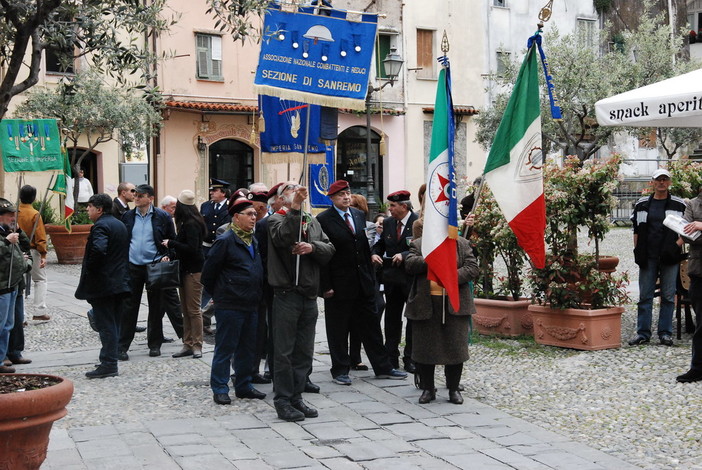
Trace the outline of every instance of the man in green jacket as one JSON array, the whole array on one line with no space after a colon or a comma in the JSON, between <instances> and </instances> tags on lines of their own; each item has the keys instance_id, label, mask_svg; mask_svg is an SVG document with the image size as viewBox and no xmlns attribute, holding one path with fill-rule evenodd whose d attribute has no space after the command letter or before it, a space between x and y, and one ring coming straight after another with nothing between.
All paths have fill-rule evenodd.
<instances>
[{"instance_id":1,"label":"man in green jacket","mask_svg":"<svg viewBox=\"0 0 702 470\"><path fill-rule=\"evenodd\" d=\"M16 225L16 216L17 210L13 204L4 198L0 198L0 359L5 358L8 348L10 331L14 325L14 313L15 301L18 294L18 286L24 274L31 270L31 260L27 254L30 249L30 240ZM0 373L14 373L15 369L13 367L0 364Z\"/></svg>"}]
</instances>

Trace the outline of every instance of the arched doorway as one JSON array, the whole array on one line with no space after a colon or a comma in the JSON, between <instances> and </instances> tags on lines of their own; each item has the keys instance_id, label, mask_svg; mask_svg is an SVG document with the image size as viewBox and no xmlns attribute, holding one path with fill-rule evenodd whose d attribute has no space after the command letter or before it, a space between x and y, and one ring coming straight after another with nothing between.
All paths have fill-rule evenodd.
<instances>
[{"instance_id":1,"label":"arched doorway","mask_svg":"<svg viewBox=\"0 0 702 470\"><path fill-rule=\"evenodd\" d=\"M352 192L367 197L368 182L367 141L367 128L363 126L353 126L343 131L338 137L337 150L337 161L336 170L338 178L348 181ZM374 192L377 201L383 201L383 167L378 158L380 135L371 129L371 139L370 158Z\"/></svg>"},{"instance_id":2,"label":"arched doorway","mask_svg":"<svg viewBox=\"0 0 702 470\"><path fill-rule=\"evenodd\" d=\"M253 182L254 174L253 170L254 158L253 159L254 152L252 148L246 144L237 140L229 139L224 139L211 144L209 148L209 177L214 178L221 179L230 183L230 188L233 190L238 188L247 187Z\"/></svg>"}]
</instances>

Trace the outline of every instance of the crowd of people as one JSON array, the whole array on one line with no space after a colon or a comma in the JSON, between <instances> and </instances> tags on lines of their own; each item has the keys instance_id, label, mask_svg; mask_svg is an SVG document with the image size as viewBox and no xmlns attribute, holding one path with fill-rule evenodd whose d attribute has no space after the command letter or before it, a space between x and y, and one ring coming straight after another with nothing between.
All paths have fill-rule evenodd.
<instances>
[{"instance_id":1,"label":"crowd of people","mask_svg":"<svg viewBox=\"0 0 702 470\"><path fill-rule=\"evenodd\" d=\"M121 183L114 201L104 194L91 195L87 203L88 215L94 223L88 240L76 297L91 303L90 316L101 340L100 364L86 374L90 379L118 376L118 361L126 361L137 329L138 312L145 287L148 301L147 336L148 354L153 357L161 355L163 314L167 314L183 347L172 356L201 358L204 335L214 331L215 343L210 376L213 399L219 405L231 404L230 379L237 399L263 399L266 395L254 386L274 382L274 405L280 418L291 422L319 416L317 411L304 402L302 393L320 392L311 379L319 297L323 298L333 383L352 385L351 370L368 370L361 357L362 345L376 378L402 380L422 367L420 385L426 389L420 401L424 404L434 399L433 365L446 363L450 402L461 404L460 374L467 355L468 315L474 310L468 284L476 275L477 267L469 245L460 244L459 278L463 287L461 312L451 312L448 321L429 301L435 293L411 287L429 285L421 250L411 251L412 227L420 217L412 209L409 191L396 191L388 196L389 214L377 214L370 223L366 198L352 194L347 181L335 181L327 191L333 205L315 217L305 210L309 191L295 182L282 182L269 189L260 182L231 192L226 181L212 178L209 200L197 208L193 191L183 190L176 199L167 195L156 208L152 186ZM149 265L169 260L179 261L180 285L176 288L149 288ZM400 347L403 329L403 311L411 312L413 304L417 317L408 316L400 371ZM418 355L413 352L412 323L420 325ZM435 351L436 333L456 344ZM405 271L405 260L411 260L411 275Z\"/></svg>"},{"instance_id":2,"label":"crowd of people","mask_svg":"<svg viewBox=\"0 0 702 470\"><path fill-rule=\"evenodd\" d=\"M149 357L160 356L164 341L162 321L166 314L183 346L173 358L201 358L205 334L214 333L215 343L210 379L214 402L230 405L230 379L237 398L262 399L267 395L254 386L274 382L274 404L279 418L291 422L319 416L303 399L303 393L320 392L311 379L319 296L323 300L333 383L352 385L351 370L368 370L361 357L361 345L377 378L403 380L412 372L421 391L420 404L436 400L435 365L444 365L450 403L462 404L460 379L464 362L468 359L469 316L475 312L470 284L478 275L478 266L469 242L472 201L462 201L465 226L456 246L461 309L454 311L441 287L429 280L421 248L423 217L413 209L408 190L395 191L387 196L388 212L372 216L364 196L352 193L348 182L339 179L328 188L332 205L315 217L305 210L309 190L293 182L282 182L269 189L262 182L231 192L226 181L211 179L210 199L197 208L195 193L184 189L177 197L167 196L155 207L153 186L121 183L115 200L104 194L94 194L86 201L88 215L94 223L89 236L76 297L91 303L90 319L101 340L100 364L85 374L89 379L118 376L118 361L127 361L135 335L143 290L147 290L148 314L146 331ZM661 344L672 346L672 312L683 243L689 243L690 296L697 320L690 371L676 378L681 382L702 381L702 264L702 240L680 236L662 223L667 215L677 214L687 219L684 236L702 231L702 194L689 203L669 194L671 174L662 168L652 174L652 194L638 200L632 216L636 264L640 266L637 330L629 345L648 344L652 334L652 306L656 281L660 282L661 302L657 331ZM20 189L19 217L13 203L0 198L0 357L5 357L0 373L14 372L12 365L31 362L23 356L23 284L30 279L34 286L35 320L46 320L46 236L41 218L32 206L37 190L29 185ZM149 265L178 259L180 286L149 289ZM417 194L423 201L425 186Z\"/></svg>"}]
</instances>

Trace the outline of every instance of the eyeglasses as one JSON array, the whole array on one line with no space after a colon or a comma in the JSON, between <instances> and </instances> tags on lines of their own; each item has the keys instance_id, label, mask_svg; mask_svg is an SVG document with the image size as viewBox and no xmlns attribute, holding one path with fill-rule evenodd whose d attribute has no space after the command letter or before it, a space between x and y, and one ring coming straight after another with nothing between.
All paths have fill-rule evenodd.
<instances>
[{"instance_id":1,"label":"eyeglasses","mask_svg":"<svg viewBox=\"0 0 702 470\"><path fill-rule=\"evenodd\" d=\"M657 178L655 178L655 181L666 181L670 180L670 178L666 176L661 176Z\"/></svg>"},{"instance_id":2,"label":"eyeglasses","mask_svg":"<svg viewBox=\"0 0 702 470\"><path fill-rule=\"evenodd\" d=\"M136 193L136 189L130 189L129 191L132 193Z\"/></svg>"},{"instance_id":3,"label":"eyeglasses","mask_svg":"<svg viewBox=\"0 0 702 470\"><path fill-rule=\"evenodd\" d=\"M253 217L257 216L257 212L255 211L249 211L245 212L241 212L237 214L245 216L249 217Z\"/></svg>"}]
</instances>

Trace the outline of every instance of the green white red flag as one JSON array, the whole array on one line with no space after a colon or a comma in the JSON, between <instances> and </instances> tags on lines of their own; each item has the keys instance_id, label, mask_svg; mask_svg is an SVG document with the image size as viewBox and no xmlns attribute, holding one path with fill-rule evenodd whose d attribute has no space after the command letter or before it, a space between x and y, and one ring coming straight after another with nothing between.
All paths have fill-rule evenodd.
<instances>
[{"instance_id":1,"label":"green white red flag","mask_svg":"<svg viewBox=\"0 0 702 470\"><path fill-rule=\"evenodd\" d=\"M544 237L546 222L542 172L543 160L541 145L541 122L538 72L539 66L537 44L532 42L519 72L513 91L494 139L484 170L484 176L500 208L517 238L519 244L526 252L535 267L541 269L545 267L545 246Z\"/></svg>"},{"instance_id":2,"label":"green white red flag","mask_svg":"<svg viewBox=\"0 0 702 470\"><path fill-rule=\"evenodd\" d=\"M423 210L424 224L422 240L422 252L428 268L427 278L437 283L445 289L454 310L458 311L460 306L457 267L457 203L454 165L453 161L455 128L451 90L450 68L446 56L439 59L444 66L440 72L438 81L431 138L425 206Z\"/></svg>"}]
</instances>

